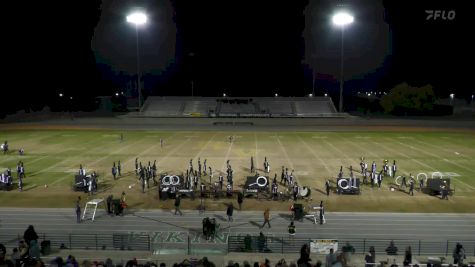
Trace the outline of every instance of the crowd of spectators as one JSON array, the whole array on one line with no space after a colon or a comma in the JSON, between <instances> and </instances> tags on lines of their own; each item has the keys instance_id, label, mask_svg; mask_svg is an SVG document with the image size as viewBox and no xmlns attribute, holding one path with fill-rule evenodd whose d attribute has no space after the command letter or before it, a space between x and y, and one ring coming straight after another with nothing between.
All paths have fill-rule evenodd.
<instances>
[{"instance_id":1,"label":"crowd of spectators","mask_svg":"<svg viewBox=\"0 0 475 267\"><path fill-rule=\"evenodd\" d=\"M0 267L42 267L46 266L51 267L151 267L166 267L166 263L144 262L139 263L135 258L126 262L114 263L109 257L104 261L91 261L85 260L79 263L74 256L70 255L65 259L61 257L57 257L45 264L41 259L41 255L48 254L42 243L41 250L38 244L38 236L33 226L31 224L24 233L23 239L19 241L18 247L13 248L11 253L7 258L7 251L4 245L0 244ZM330 253L325 256L324 262L319 260L313 261L310 257L310 248L308 244L304 244L300 250L300 256L296 262L287 263L285 259L282 259L277 262L273 263L267 258L261 262L253 262L252 264L247 261L241 263L229 261L226 267L269 267L273 266L278 267L339 267L354 266L350 264L352 255L355 254L355 249L348 241L342 248L341 252L330 249ZM398 265L394 257L392 264L389 259L385 262L376 262L376 253L374 247L370 247L364 258L365 263L365 267L382 266L381 264L392 267L403 266L419 266L417 263L413 263L411 246L405 248L403 263ZM174 267L213 267L217 266L213 262L209 261L206 256L201 259L192 258L170 265ZM466 259L465 250L461 244L457 243L453 252L453 266L461 266L474 267L474 264L469 265L463 262ZM392 240L385 251L388 256L394 256L398 255L398 248ZM265 244L260 244L259 252L264 252ZM420 265L422 266L443 266L429 263Z\"/></svg>"}]
</instances>

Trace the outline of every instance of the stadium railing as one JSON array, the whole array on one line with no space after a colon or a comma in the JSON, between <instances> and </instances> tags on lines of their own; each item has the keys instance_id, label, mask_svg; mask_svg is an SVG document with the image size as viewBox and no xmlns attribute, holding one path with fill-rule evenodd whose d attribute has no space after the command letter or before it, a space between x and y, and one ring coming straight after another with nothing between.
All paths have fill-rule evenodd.
<instances>
[{"instance_id":1,"label":"stadium railing","mask_svg":"<svg viewBox=\"0 0 475 267\"><path fill-rule=\"evenodd\" d=\"M100 234L49 234L39 233L38 245L45 240L49 240L52 248L56 249L115 250L151 251L157 254L174 252L181 254L199 254L205 253L226 254L234 252L247 252L254 253L258 252L269 253L299 253L303 244L308 244L317 239L336 239L318 237L310 238L301 238L285 236L266 236L263 242L258 240L258 236L252 236L248 237L240 235L217 236L220 242L202 240L202 236L192 234L188 232L182 232L184 238L170 238L162 239L154 237L148 234L126 233ZM374 247L376 255L386 255L386 248L392 240L398 249L398 255L404 255L406 247L411 246L412 254L416 256L427 255L440 255L451 256L457 243L462 243L467 256L475 256L475 240L446 240L376 239L344 239L337 239L339 249L348 242L355 248L355 254L363 254L369 251L370 247ZM0 238L0 243L8 247L17 247L24 235L18 234L1 233Z\"/></svg>"}]
</instances>

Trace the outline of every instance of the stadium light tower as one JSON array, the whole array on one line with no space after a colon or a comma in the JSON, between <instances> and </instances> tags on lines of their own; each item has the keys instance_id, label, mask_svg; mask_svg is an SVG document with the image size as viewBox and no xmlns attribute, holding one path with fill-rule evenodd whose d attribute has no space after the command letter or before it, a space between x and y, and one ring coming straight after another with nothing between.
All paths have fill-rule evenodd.
<instances>
[{"instance_id":1,"label":"stadium light tower","mask_svg":"<svg viewBox=\"0 0 475 267\"><path fill-rule=\"evenodd\" d=\"M333 15L333 19L332 17L333 24L341 28L341 55L340 76L340 91L339 108L339 112L343 112L343 83L344 77L343 79L344 57L344 30L345 26L350 24L354 22L354 17L349 13L348 12L340 11Z\"/></svg>"},{"instance_id":2,"label":"stadium light tower","mask_svg":"<svg viewBox=\"0 0 475 267\"><path fill-rule=\"evenodd\" d=\"M136 33L136 46L137 66L137 81L139 100L139 112L141 109L141 98L140 77L140 70L139 49L139 43L138 30L139 26L146 24L147 20L147 17L145 13L141 12L136 12L132 13L126 17L127 22L135 25Z\"/></svg>"}]
</instances>

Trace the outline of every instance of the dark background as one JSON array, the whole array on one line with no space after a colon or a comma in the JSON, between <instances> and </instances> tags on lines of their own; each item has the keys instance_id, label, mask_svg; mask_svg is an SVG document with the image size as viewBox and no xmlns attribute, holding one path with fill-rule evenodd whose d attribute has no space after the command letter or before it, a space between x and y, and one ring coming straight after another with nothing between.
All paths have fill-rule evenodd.
<instances>
[{"instance_id":1,"label":"dark background","mask_svg":"<svg viewBox=\"0 0 475 267\"><path fill-rule=\"evenodd\" d=\"M136 97L136 63L135 28L125 22L125 17L130 10L140 6L149 16L149 23L139 30L140 64L145 95L191 95L191 80L194 84L194 95L219 96L225 93L231 96L272 96L276 93L285 96L301 96L311 93L318 95L329 93L338 102L341 31L330 24L332 12L342 6L353 12L356 21L345 30L345 94L350 95L360 91L387 91L403 81L418 87L430 83L439 97L446 98L451 92L462 98L468 98L474 93L470 77L473 45L468 18L470 10L466 1L397 0L331 1L327 0L257 1L200 1L173 0L149 1L102 0L72 1L54 1L17 4L19 18L13 19L13 12L4 18L2 108L2 113L13 113L19 110L40 110L46 105L52 107L60 105L86 110L93 109L95 96L109 96L122 91L129 97ZM456 11L455 20L427 20L425 10L437 10Z\"/></svg>"}]
</instances>

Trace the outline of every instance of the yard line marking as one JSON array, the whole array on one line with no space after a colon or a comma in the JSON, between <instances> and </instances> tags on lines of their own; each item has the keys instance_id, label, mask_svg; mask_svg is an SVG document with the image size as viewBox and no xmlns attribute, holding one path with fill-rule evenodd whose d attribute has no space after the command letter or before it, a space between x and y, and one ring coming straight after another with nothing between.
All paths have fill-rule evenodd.
<instances>
[{"instance_id":1,"label":"yard line marking","mask_svg":"<svg viewBox=\"0 0 475 267\"><path fill-rule=\"evenodd\" d=\"M144 153L148 153L151 150L156 148L160 143L158 142L151 146L147 149L141 152L133 157L129 159L124 162L124 166L128 164L130 162L132 162L136 159L134 158L139 158L140 156L146 154ZM177 135L176 131L173 135L168 137L166 141L171 140ZM132 167L135 168L135 166Z\"/></svg>"},{"instance_id":2,"label":"yard line marking","mask_svg":"<svg viewBox=\"0 0 475 267\"><path fill-rule=\"evenodd\" d=\"M328 173L329 176L332 176L332 172L329 167L324 160L321 159L315 151L311 149L311 148L305 141L302 137L297 135L299 139L313 156L318 160L319 160L324 167Z\"/></svg>"},{"instance_id":3,"label":"yard line marking","mask_svg":"<svg viewBox=\"0 0 475 267\"><path fill-rule=\"evenodd\" d=\"M97 163L102 161L106 159L111 156L111 155L116 154L128 148L132 145L134 145L139 142L143 140L144 139L138 139L136 141L125 146L120 147L117 149L112 151L106 155L98 159L91 163L88 163L86 160L86 164L83 164L84 169L85 168L91 166L95 166ZM69 177L71 176L69 175L58 178L49 185L54 185L60 182ZM104 174L104 177L108 176L106 175L108 174ZM85 153L81 153L81 155L83 154Z\"/></svg>"},{"instance_id":4,"label":"yard line marking","mask_svg":"<svg viewBox=\"0 0 475 267\"><path fill-rule=\"evenodd\" d=\"M355 168L352 169L357 171L358 168L356 166L359 166L359 163L354 159L349 158L346 153L345 153L336 147L336 146L329 142L324 140L324 142L334 149L336 151L341 155L342 155L350 162L350 166L353 166L352 162L353 162L355 163Z\"/></svg>"},{"instance_id":5,"label":"yard line marking","mask_svg":"<svg viewBox=\"0 0 475 267\"><path fill-rule=\"evenodd\" d=\"M439 159L444 160L444 159L436 154L433 154L425 151L425 150L415 147L411 146L411 149L413 149L421 152L427 155L432 156L433 156ZM455 162L448 160L445 161L456 166L472 173L475 173L475 171L471 169L461 165ZM403 143L399 142L398 143L404 146L408 147L409 146Z\"/></svg>"},{"instance_id":6,"label":"yard line marking","mask_svg":"<svg viewBox=\"0 0 475 267\"><path fill-rule=\"evenodd\" d=\"M228 149L226 154L224 160L221 170L222 173L225 173L226 172L225 165L227 168L226 164L229 157L230 152L232 147L234 143L235 142L231 142Z\"/></svg>"},{"instance_id":7,"label":"yard line marking","mask_svg":"<svg viewBox=\"0 0 475 267\"><path fill-rule=\"evenodd\" d=\"M448 150L441 146L438 146L425 142L416 139L413 141L420 143L424 145L433 147L440 150L450 153L452 153L453 151ZM457 155L462 156L460 157L468 158L468 157L460 153L456 152L454 152Z\"/></svg>"},{"instance_id":8,"label":"yard line marking","mask_svg":"<svg viewBox=\"0 0 475 267\"><path fill-rule=\"evenodd\" d=\"M65 161L70 160L68 159L70 158L66 157L56 163L44 169L34 172L31 173L30 176L47 172L59 166ZM99 137L101 136L98 137L93 139L83 144L89 144L103 139L103 137ZM48 155L51 157L58 157L62 151L58 152L53 154L54 155ZM75 155L76 156L82 156L86 153L91 152L87 150L83 152Z\"/></svg>"},{"instance_id":9,"label":"yard line marking","mask_svg":"<svg viewBox=\"0 0 475 267\"><path fill-rule=\"evenodd\" d=\"M218 133L214 133L214 134L200 150L195 156L193 159L194 160L196 160L199 156L200 158L205 148L208 147L209 143L210 144L217 134Z\"/></svg>"},{"instance_id":10,"label":"yard line marking","mask_svg":"<svg viewBox=\"0 0 475 267\"><path fill-rule=\"evenodd\" d=\"M255 159L254 157L255 163L254 162L255 166L255 169L257 169L259 165L258 162L258 143L257 136L256 132L254 132L255 146Z\"/></svg>"},{"instance_id":11,"label":"yard line marking","mask_svg":"<svg viewBox=\"0 0 475 267\"><path fill-rule=\"evenodd\" d=\"M191 138L187 138L186 140L176 147L171 151L164 156L164 157L157 161L157 164L159 164L163 162L163 161L167 159L173 154L190 141L191 141Z\"/></svg>"},{"instance_id":12,"label":"yard line marking","mask_svg":"<svg viewBox=\"0 0 475 267\"><path fill-rule=\"evenodd\" d=\"M398 150L394 150L392 151L388 149L383 145L379 143L375 142L374 143L381 147L393 153L396 153L419 164L420 165L428 168L436 172L438 171L438 170L416 159L408 156L407 155L397 151ZM468 184L460 180L453 177L451 177L455 180L465 185L470 188L470 189L475 190L475 188ZM389 140L391 141L390 143L394 142L390 139ZM400 144L402 144L401 142Z\"/></svg>"},{"instance_id":13,"label":"yard line marking","mask_svg":"<svg viewBox=\"0 0 475 267\"><path fill-rule=\"evenodd\" d=\"M280 146L282 150L285 157L285 158L290 165L293 171L295 169L292 161L288 155L288 154L279 137L275 138L275 139ZM299 180L297 175L293 178L295 178L295 182L299 184L301 186L303 186Z\"/></svg>"}]
</instances>

